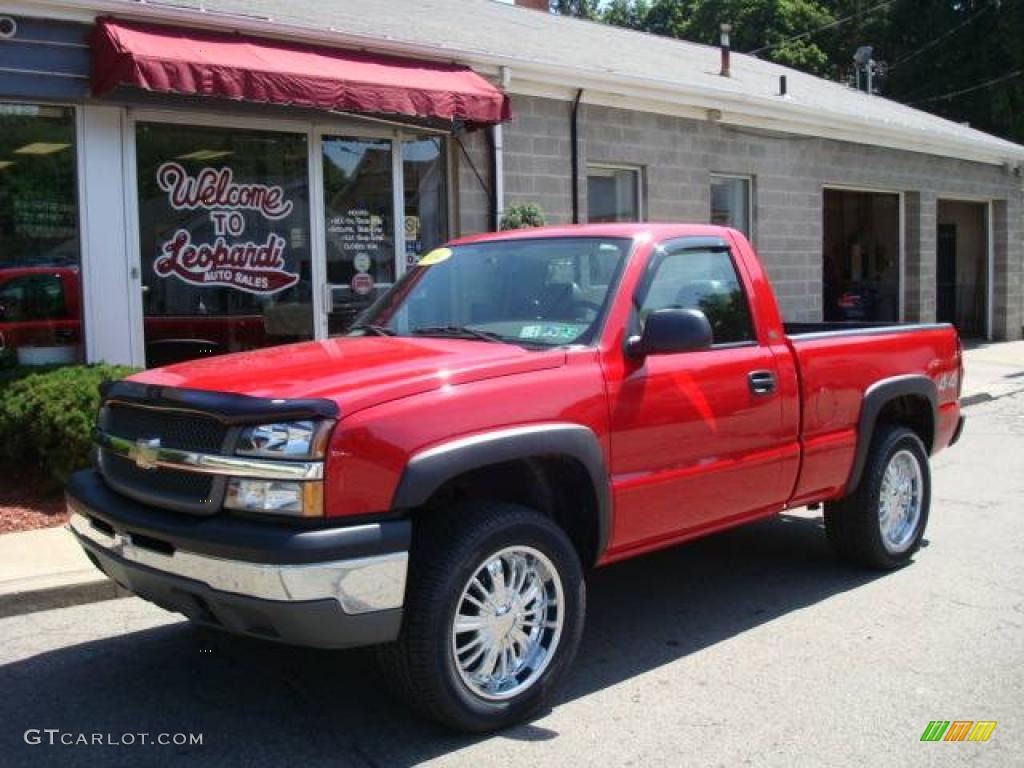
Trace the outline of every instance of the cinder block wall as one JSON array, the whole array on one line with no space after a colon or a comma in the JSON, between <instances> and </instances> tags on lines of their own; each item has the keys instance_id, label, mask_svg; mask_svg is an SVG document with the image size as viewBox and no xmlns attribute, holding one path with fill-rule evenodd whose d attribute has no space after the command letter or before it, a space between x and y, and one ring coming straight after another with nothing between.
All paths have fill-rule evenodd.
<instances>
[{"instance_id":1,"label":"cinder block wall","mask_svg":"<svg viewBox=\"0 0 1024 768\"><path fill-rule=\"evenodd\" d=\"M730 173L754 176L754 240L776 288L784 316L790 320L819 320L822 316L822 228L823 188L836 185L905 193L905 304L907 320L931 321L935 316L936 207L938 199L994 199L994 333L997 338L1020 338L1024 252L1024 193L1020 180L996 166L823 139L778 134L708 122L584 104L580 107L580 193L582 221L586 214L585 166L589 162L634 164L642 168L647 219L706 222L710 215L710 173ZM513 95L513 118L504 128L506 203L537 202L553 224L571 221L570 102ZM460 226L464 232L486 230L486 196L462 157L458 169ZM491 170L482 138L471 135L469 149L483 174Z\"/></svg>"}]
</instances>

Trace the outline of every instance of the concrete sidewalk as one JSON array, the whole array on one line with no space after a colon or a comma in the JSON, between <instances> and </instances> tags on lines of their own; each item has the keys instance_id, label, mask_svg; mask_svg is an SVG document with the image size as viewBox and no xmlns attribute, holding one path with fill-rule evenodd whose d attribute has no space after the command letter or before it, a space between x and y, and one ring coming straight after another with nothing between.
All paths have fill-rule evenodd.
<instances>
[{"instance_id":1,"label":"concrete sidewalk","mask_svg":"<svg viewBox=\"0 0 1024 768\"><path fill-rule=\"evenodd\" d=\"M88 560L69 532L61 527L20 533L0 535L0 618L37 611L122 597L129 594L103 576ZM962 401L965 407L1003 397L1024 389L1024 341L1018 342L975 344L966 350L966 370Z\"/></svg>"},{"instance_id":2,"label":"concrete sidewalk","mask_svg":"<svg viewBox=\"0 0 1024 768\"><path fill-rule=\"evenodd\" d=\"M25 613L121 597L128 594L94 567L72 536L63 526L0 535L0 618Z\"/></svg>"},{"instance_id":3,"label":"concrete sidewalk","mask_svg":"<svg viewBox=\"0 0 1024 768\"><path fill-rule=\"evenodd\" d=\"M991 343L985 342L967 343L965 353L965 377L962 400L965 406L1003 396L1024 388L1024 341Z\"/></svg>"}]
</instances>

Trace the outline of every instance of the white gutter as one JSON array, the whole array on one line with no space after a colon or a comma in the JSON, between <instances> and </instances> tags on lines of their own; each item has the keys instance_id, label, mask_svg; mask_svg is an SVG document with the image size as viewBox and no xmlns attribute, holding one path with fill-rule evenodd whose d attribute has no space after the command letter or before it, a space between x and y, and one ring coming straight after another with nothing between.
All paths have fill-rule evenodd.
<instances>
[{"instance_id":1,"label":"white gutter","mask_svg":"<svg viewBox=\"0 0 1024 768\"><path fill-rule=\"evenodd\" d=\"M685 84L654 76L639 77L611 72L600 72L574 65L556 65L532 59L449 47L441 43L428 45L402 40L361 35L329 27L317 29L263 17L234 15L156 3L115 0L39 0L34 3L0 3L0 7L14 6L11 11L36 16L41 8L51 9L51 17L88 19L95 15L113 14L123 18L165 22L251 33L267 37L307 41L443 61L456 61L489 75L497 75L501 67L516 68L517 79L566 89L566 101L579 88L616 97L627 94L650 103L655 111L658 104L674 108L699 107L721 111L721 122L768 127L778 131L829 138L839 138L861 144L876 145L998 165L1024 163L1024 147L994 139L954 138L919 128L909 128L865 118L824 112L811 107L788 102L782 116L777 97L757 96L705 85Z\"/></svg>"}]
</instances>

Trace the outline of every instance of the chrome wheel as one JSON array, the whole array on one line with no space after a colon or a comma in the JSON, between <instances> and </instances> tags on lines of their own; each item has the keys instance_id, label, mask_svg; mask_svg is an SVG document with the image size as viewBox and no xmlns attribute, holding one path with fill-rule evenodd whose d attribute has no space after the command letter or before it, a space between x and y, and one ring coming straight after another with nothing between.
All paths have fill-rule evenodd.
<instances>
[{"instance_id":1,"label":"chrome wheel","mask_svg":"<svg viewBox=\"0 0 1024 768\"><path fill-rule=\"evenodd\" d=\"M556 652L562 633L566 610L562 581L551 560L538 550L523 545L504 549L489 557L478 567L465 586L459 599L451 629L451 648L460 678L471 692L487 700L505 700L516 696L532 686L543 674Z\"/></svg>"},{"instance_id":2,"label":"chrome wheel","mask_svg":"<svg viewBox=\"0 0 1024 768\"><path fill-rule=\"evenodd\" d=\"M883 476L878 504L878 516L882 542L888 552L898 554L907 550L912 544L921 520L923 480L921 467L917 458L911 451L903 449L895 453L890 460Z\"/></svg>"}]
</instances>

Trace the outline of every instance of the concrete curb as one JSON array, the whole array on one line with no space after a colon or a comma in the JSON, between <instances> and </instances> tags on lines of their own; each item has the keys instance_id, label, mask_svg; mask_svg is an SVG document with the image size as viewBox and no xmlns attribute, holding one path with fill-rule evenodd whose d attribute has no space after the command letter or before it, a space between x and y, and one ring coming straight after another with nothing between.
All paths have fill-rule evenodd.
<instances>
[{"instance_id":1,"label":"concrete curb","mask_svg":"<svg viewBox=\"0 0 1024 768\"><path fill-rule=\"evenodd\" d=\"M127 596L128 592L106 577L94 567L71 533L62 526L0 535L0 618L106 600Z\"/></svg>"},{"instance_id":2,"label":"concrete curb","mask_svg":"<svg viewBox=\"0 0 1024 768\"><path fill-rule=\"evenodd\" d=\"M0 592L0 619L24 614L104 601L131 596L129 592L97 572L56 586L34 589L30 587L21 590Z\"/></svg>"}]
</instances>

